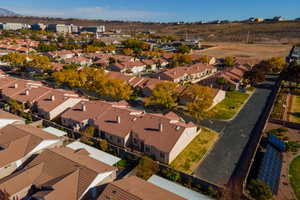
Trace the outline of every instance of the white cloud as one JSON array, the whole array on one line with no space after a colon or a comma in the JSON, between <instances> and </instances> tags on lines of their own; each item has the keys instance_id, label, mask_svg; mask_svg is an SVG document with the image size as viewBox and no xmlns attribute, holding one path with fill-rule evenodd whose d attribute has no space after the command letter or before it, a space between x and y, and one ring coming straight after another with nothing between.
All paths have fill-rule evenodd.
<instances>
[{"instance_id":1,"label":"white cloud","mask_svg":"<svg viewBox=\"0 0 300 200\"><path fill-rule=\"evenodd\" d=\"M152 20L156 21L162 18L170 18L173 14L171 13L155 12L143 10L116 9L112 9L108 7L82 7L84 8L64 9L48 9L14 8L15 12L22 15L33 16L46 16L50 17L73 18L78 18L95 19L118 20L139 20L143 21Z\"/></svg>"}]
</instances>

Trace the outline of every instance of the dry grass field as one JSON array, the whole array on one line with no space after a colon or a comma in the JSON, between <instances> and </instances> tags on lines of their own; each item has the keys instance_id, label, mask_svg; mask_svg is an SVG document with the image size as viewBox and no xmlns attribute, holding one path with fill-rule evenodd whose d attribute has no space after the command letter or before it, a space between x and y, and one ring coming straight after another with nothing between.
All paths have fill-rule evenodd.
<instances>
[{"instance_id":1,"label":"dry grass field","mask_svg":"<svg viewBox=\"0 0 300 200\"><path fill-rule=\"evenodd\" d=\"M219 58L229 56L240 57L249 58L260 59L264 59L269 58L275 56L282 57L286 57L291 49L293 45L273 44L253 44L237 43L211 42L207 42L202 44L207 45L216 46L214 47L206 50L202 50L199 53Z\"/></svg>"}]
</instances>

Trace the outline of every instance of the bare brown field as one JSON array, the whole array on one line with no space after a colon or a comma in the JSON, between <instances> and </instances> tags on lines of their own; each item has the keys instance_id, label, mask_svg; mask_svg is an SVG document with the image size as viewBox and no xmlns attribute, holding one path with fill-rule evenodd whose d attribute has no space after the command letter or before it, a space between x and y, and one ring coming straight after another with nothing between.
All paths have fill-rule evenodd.
<instances>
[{"instance_id":1,"label":"bare brown field","mask_svg":"<svg viewBox=\"0 0 300 200\"><path fill-rule=\"evenodd\" d=\"M221 42L223 43L217 42L206 42L202 44L206 45L215 46L215 47L205 50L198 51L198 53L215 57L220 58L228 56L241 57L247 58L262 59L266 59L272 57L286 57L291 49L293 45L271 44L253 44L237 43L227 42L229 43Z\"/></svg>"}]
</instances>

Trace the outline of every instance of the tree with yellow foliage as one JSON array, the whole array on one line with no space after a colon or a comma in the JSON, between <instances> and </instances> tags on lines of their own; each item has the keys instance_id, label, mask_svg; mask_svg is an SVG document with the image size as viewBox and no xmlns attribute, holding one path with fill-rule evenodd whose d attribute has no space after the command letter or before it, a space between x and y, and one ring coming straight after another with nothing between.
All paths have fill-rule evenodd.
<instances>
[{"instance_id":1,"label":"tree with yellow foliage","mask_svg":"<svg viewBox=\"0 0 300 200\"><path fill-rule=\"evenodd\" d=\"M209 56L205 55L201 56L198 60L200 62L205 64L209 64L209 63L211 59Z\"/></svg>"},{"instance_id":2,"label":"tree with yellow foliage","mask_svg":"<svg viewBox=\"0 0 300 200\"><path fill-rule=\"evenodd\" d=\"M197 119L202 119L203 115L204 112L212 105L213 101L213 94L212 89L208 87L195 84L194 85L188 86L180 98L183 98L187 103L187 109L190 114Z\"/></svg>"},{"instance_id":3,"label":"tree with yellow foliage","mask_svg":"<svg viewBox=\"0 0 300 200\"><path fill-rule=\"evenodd\" d=\"M132 56L134 52L132 49L128 48L124 48L122 51L123 54L127 56Z\"/></svg>"},{"instance_id":4,"label":"tree with yellow foliage","mask_svg":"<svg viewBox=\"0 0 300 200\"><path fill-rule=\"evenodd\" d=\"M148 106L160 106L169 109L175 106L176 106L177 96L177 89L178 85L176 83L170 82L164 82L156 85L156 86L152 91L152 95L149 97L145 99L145 105Z\"/></svg>"}]
</instances>

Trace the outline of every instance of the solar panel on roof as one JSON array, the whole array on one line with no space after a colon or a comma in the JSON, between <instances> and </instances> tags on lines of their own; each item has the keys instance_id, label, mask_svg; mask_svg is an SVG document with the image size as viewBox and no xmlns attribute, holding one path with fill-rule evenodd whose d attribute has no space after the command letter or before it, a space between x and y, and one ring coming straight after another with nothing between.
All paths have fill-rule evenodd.
<instances>
[{"instance_id":1,"label":"solar panel on roof","mask_svg":"<svg viewBox=\"0 0 300 200\"><path fill-rule=\"evenodd\" d=\"M283 152L287 151L286 150L286 144L281 140L274 135L273 134L269 134L268 138L268 142L271 144L280 151Z\"/></svg>"},{"instance_id":2,"label":"solar panel on roof","mask_svg":"<svg viewBox=\"0 0 300 200\"><path fill-rule=\"evenodd\" d=\"M278 186L281 172L282 162L281 153L275 147L268 143L267 148L267 149L264 155L259 171L258 176L257 178L269 186L272 191L273 194L276 194L278 190Z\"/></svg>"}]
</instances>

